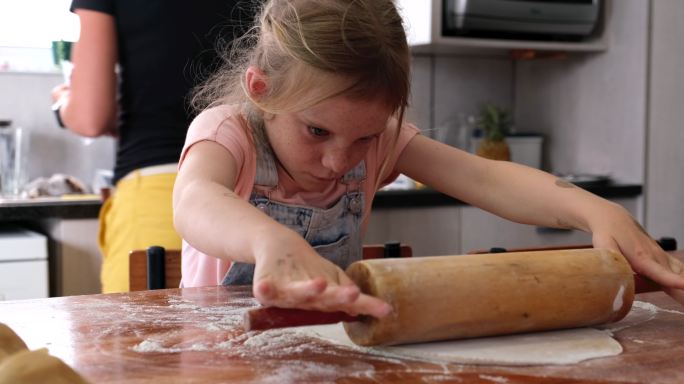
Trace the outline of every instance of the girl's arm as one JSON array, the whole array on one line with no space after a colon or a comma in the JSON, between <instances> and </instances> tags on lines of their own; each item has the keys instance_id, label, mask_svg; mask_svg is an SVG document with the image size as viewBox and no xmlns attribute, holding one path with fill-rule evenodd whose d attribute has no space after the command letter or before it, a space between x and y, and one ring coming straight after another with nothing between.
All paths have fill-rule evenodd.
<instances>
[{"instance_id":1,"label":"girl's arm","mask_svg":"<svg viewBox=\"0 0 684 384\"><path fill-rule=\"evenodd\" d=\"M255 264L255 270L253 290L255 296L262 304L275 306L328 311L343 311L353 314L367 314L378 317L386 315L391 309L389 305L378 299L362 294L341 269L319 255L300 235L272 219L233 192L237 175L236 161L227 149L214 142L202 141L188 149L177 177L173 192L174 224L180 235L197 250L214 257L240 262Z\"/></svg>"},{"instance_id":2,"label":"girl's arm","mask_svg":"<svg viewBox=\"0 0 684 384\"><path fill-rule=\"evenodd\" d=\"M81 9L76 9L76 13L80 19L80 36L72 55L72 61L74 65L69 85L60 85L53 90L53 99L61 101L60 115L64 125L77 134L84 136L94 137L114 132L115 128L117 106L116 97L116 81L115 66L118 56L115 20L113 16L100 12Z\"/></svg>"},{"instance_id":3,"label":"girl's arm","mask_svg":"<svg viewBox=\"0 0 684 384\"><path fill-rule=\"evenodd\" d=\"M418 135L409 143L400 156L397 165L398 170L412 178L451 196L510 220L521 223L560 228L570 228L592 233L593 245L598 248L607 248L623 253L635 271L649 277L663 286L666 292L684 305L684 264L665 253L624 208L619 205L599 197L542 171L511 162L489 160L467 153L423 136Z\"/></svg>"}]
</instances>

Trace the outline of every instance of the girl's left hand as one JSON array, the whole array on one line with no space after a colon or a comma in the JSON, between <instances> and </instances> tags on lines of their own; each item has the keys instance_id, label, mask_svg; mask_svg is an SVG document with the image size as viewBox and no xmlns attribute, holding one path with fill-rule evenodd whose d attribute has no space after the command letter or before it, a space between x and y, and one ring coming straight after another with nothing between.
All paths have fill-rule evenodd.
<instances>
[{"instance_id":1,"label":"girl's left hand","mask_svg":"<svg viewBox=\"0 0 684 384\"><path fill-rule=\"evenodd\" d=\"M255 256L255 268L253 286L253 294L261 304L285 308L295 308L330 312L335 311L343 311L351 315L363 314L380 318L388 315L392 309L389 304L378 298L362 293L350 278L337 266L317 253L302 237L288 229L279 233L272 232L269 237L261 241Z\"/></svg>"},{"instance_id":2,"label":"girl's left hand","mask_svg":"<svg viewBox=\"0 0 684 384\"><path fill-rule=\"evenodd\" d=\"M594 247L610 249L621 253L626 257L634 271L652 280L662 286L662 290L684 306L684 263L666 252L650 237L639 223L635 221L623 207L616 205L607 212L603 212L602 217L597 223L592 223L591 228L593 236L592 240Z\"/></svg>"}]
</instances>

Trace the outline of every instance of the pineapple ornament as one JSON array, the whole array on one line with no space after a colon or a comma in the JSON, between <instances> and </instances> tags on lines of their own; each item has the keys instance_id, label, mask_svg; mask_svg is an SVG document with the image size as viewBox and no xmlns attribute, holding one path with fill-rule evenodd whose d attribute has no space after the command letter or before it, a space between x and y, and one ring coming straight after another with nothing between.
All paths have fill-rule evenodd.
<instances>
[{"instance_id":1,"label":"pineapple ornament","mask_svg":"<svg viewBox=\"0 0 684 384\"><path fill-rule=\"evenodd\" d=\"M484 136L480 142L476 150L477 155L488 159L509 161L511 160L510 149L505 139L512 122L511 116L506 110L497 107L491 104L487 104L481 110L477 122L477 127L483 130Z\"/></svg>"}]
</instances>

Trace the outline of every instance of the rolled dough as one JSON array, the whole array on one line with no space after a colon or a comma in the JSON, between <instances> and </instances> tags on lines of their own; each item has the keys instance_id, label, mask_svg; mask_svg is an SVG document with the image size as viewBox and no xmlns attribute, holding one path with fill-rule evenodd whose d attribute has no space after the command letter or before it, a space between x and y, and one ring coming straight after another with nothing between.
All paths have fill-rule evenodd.
<instances>
[{"instance_id":1,"label":"rolled dough","mask_svg":"<svg viewBox=\"0 0 684 384\"><path fill-rule=\"evenodd\" d=\"M622 351L622 347L611 335L609 331L590 328L581 328L565 330L494 337L380 347L361 347L351 341L344 330L342 323L329 325L302 327L298 328L300 332L371 353L446 363L482 364L497 365L531 365L574 364L588 359L619 355Z\"/></svg>"},{"instance_id":2,"label":"rolled dough","mask_svg":"<svg viewBox=\"0 0 684 384\"><path fill-rule=\"evenodd\" d=\"M58 358L50 355L46 349L32 350L23 350L13 354L0 363L0 384L14 384L18 383L29 384L88 384L88 382L70 367Z\"/></svg>"},{"instance_id":3,"label":"rolled dough","mask_svg":"<svg viewBox=\"0 0 684 384\"><path fill-rule=\"evenodd\" d=\"M23 341L11 328L4 324L0 322L0 363L5 358L15 353L23 350L27 350L27 346Z\"/></svg>"}]
</instances>

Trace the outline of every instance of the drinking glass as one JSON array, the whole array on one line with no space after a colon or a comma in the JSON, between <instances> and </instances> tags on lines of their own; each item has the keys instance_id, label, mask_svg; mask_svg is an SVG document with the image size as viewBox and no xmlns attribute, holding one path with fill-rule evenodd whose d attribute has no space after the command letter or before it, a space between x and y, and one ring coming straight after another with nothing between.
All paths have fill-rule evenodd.
<instances>
[{"instance_id":1,"label":"drinking glass","mask_svg":"<svg viewBox=\"0 0 684 384\"><path fill-rule=\"evenodd\" d=\"M24 185L27 183L27 174L26 170L27 162L28 139L27 132L23 129L19 127L14 127L7 121L0 121L0 197L5 198L17 198L21 197Z\"/></svg>"}]
</instances>

